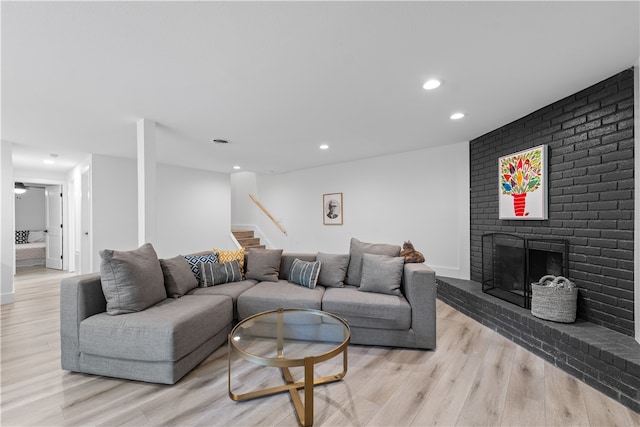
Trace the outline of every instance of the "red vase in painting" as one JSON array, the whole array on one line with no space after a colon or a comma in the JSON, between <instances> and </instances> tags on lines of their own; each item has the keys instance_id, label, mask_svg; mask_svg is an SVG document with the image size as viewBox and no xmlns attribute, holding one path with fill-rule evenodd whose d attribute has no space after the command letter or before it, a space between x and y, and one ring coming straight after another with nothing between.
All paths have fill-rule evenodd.
<instances>
[{"instance_id":1,"label":"red vase in painting","mask_svg":"<svg viewBox=\"0 0 640 427\"><path fill-rule=\"evenodd\" d=\"M516 217L528 216L528 212L525 212L526 199L527 193L520 194L512 194L513 199L514 213Z\"/></svg>"}]
</instances>

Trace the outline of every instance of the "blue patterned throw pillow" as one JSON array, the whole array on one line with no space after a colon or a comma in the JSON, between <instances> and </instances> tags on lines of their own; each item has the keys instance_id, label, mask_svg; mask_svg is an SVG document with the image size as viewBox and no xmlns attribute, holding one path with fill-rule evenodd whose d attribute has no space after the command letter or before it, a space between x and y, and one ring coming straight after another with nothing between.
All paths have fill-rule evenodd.
<instances>
[{"instance_id":1,"label":"blue patterned throw pillow","mask_svg":"<svg viewBox=\"0 0 640 427\"><path fill-rule=\"evenodd\" d=\"M191 270L199 283L202 283L200 268L200 262L211 263L217 263L218 260L216 252L204 255L185 255L184 257L189 264Z\"/></svg>"},{"instance_id":2,"label":"blue patterned throw pillow","mask_svg":"<svg viewBox=\"0 0 640 427\"><path fill-rule=\"evenodd\" d=\"M292 264L289 276L289 281L309 288L314 289L316 285L321 265L320 261L310 262L300 260L296 258Z\"/></svg>"}]
</instances>

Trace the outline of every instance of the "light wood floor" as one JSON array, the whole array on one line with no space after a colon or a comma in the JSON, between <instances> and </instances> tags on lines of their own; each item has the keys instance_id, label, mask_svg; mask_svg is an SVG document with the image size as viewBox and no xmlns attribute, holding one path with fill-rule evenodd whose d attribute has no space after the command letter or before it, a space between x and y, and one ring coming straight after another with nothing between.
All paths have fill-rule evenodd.
<instances>
[{"instance_id":1,"label":"light wood floor","mask_svg":"<svg viewBox=\"0 0 640 427\"><path fill-rule=\"evenodd\" d=\"M640 426L639 415L446 305L438 301L438 347L436 351L426 351L358 346L349 347L349 371L343 381L315 388L315 426L426 426L430 425L499 426ZM59 283L64 273L28 267L16 280L16 303L1 308L1 426L181 425L296 426L297 422L289 396L285 394L239 403L231 401L227 395L227 349L224 345L173 387L70 373L60 370L59 315ZM280 374L272 368L255 367L246 362L234 361L234 383L242 387L263 387L281 382ZM316 373L325 375L338 372L342 362L339 356L319 368Z\"/></svg>"}]
</instances>

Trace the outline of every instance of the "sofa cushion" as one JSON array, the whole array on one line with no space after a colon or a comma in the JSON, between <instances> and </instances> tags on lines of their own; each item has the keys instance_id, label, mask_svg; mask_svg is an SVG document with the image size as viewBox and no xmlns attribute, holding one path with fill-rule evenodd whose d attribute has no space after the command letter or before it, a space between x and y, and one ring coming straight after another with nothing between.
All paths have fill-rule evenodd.
<instances>
[{"instance_id":1,"label":"sofa cushion","mask_svg":"<svg viewBox=\"0 0 640 427\"><path fill-rule=\"evenodd\" d=\"M352 238L350 244L350 259L345 282L347 285L359 286L361 281L363 256L365 253L391 256L394 257L398 257L401 249L399 245L372 243L361 242L358 239Z\"/></svg>"},{"instance_id":2,"label":"sofa cushion","mask_svg":"<svg viewBox=\"0 0 640 427\"><path fill-rule=\"evenodd\" d=\"M173 258L167 259L159 259L164 278L164 284L168 297L177 298L185 294L192 289L198 286L198 282L191 270L189 264L184 257L179 255Z\"/></svg>"},{"instance_id":3,"label":"sofa cushion","mask_svg":"<svg viewBox=\"0 0 640 427\"><path fill-rule=\"evenodd\" d=\"M200 266L201 274L201 278L200 287L206 287L239 281L243 279L240 269L238 261L234 259L233 261L221 263L207 263L201 262Z\"/></svg>"},{"instance_id":4,"label":"sofa cushion","mask_svg":"<svg viewBox=\"0 0 640 427\"><path fill-rule=\"evenodd\" d=\"M343 287L346 275L350 257L349 254L331 254L318 252L316 259L321 262L321 267L318 280L319 285L330 287Z\"/></svg>"},{"instance_id":5,"label":"sofa cushion","mask_svg":"<svg viewBox=\"0 0 640 427\"><path fill-rule=\"evenodd\" d=\"M144 311L114 317L102 313L89 317L80 323L80 351L89 354L113 358L150 361L178 361L232 323L232 301L229 297L212 295L205 297L186 295L178 299L167 299Z\"/></svg>"},{"instance_id":6,"label":"sofa cushion","mask_svg":"<svg viewBox=\"0 0 640 427\"><path fill-rule=\"evenodd\" d=\"M237 282L228 283L207 287L206 288L198 287L190 291L189 295L201 296L212 295L221 295L230 297L233 301L234 313L233 312L234 319L238 319L237 306L237 299L242 293L256 285L257 281L248 279Z\"/></svg>"},{"instance_id":7,"label":"sofa cushion","mask_svg":"<svg viewBox=\"0 0 640 427\"><path fill-rule=\"evenodd\" d=\"M155 251L151 244L147 243L135 250L129 251L103 250L99 252L102 259L100 267L102 288L107 303L106 308L108 314L112 315L137 312L141 311L167 298L164 282L163 272Z\"/></svg>"},{"instance_id":8,"label":"sofa cushion","mask_svg":"<svg viewBox=\"0 0 640 427\"><path fill-rule=\"evenodd\" d=\"M279 279L279 271L282 253L282 249L262 249L250 248L247 253L246 278L261 281L266 281L277 282Z\"/></svg>"},{"instance_id":9,"label":"sofa cushion","mask_svg":"<svg viewBox=\"0 0 640 427\"><path fill-rule=\"evenodd\" d=\"M191 269L199 284L203 283L200 270L200 265L202 262L209 263L218 263L218 254L211 252L212 253L202 254L185 255L184 257L189 264Z\"/></svg>"},{"instance_id":10,"label":"sofa cushion","mask_svg":"<svg viewBox=\"0 0 640 427\"><path fill-rule=\"evenodd\" d=\"M402 296L391 295L367 292L361 292L355 287L347 286L343 288L326 288L322 302L322 310L335 314L346 320L351 327L372 328L394 330L407 330L411 325L411 307L407 300Z\"/></svg>"},{"instance_id":11,"label":"sofa cushion","mask_svg":"<svg viewBox=\"0 0 640 427\"><path fill-rule=\"evenodd\" d=\"M244 247L236 250L231 250L227 251L221 250L214 248L213 252L217 254L218 258L218 262L222 263L237 260L239 264L241 273L244 273L245 251Z\"/></svg>"},{"instance_id":12,"label":"sofa cushion","mask_svg":"<svg viewBox=\"0 0 640 427\"><path fill-rule=\"evenodd\" d=\"M321 263L318 261L310 262L301 260L296 258L293 263L290 270L289 279L290 282L304 286L311 289L315 288L321 267Z\"/></svg>"},{"instance_id":13,"label":"sofa cushion","mask_svg":"<svg viewBox=\"0 0 640 427\"><path fill-rule=\"evenodd\" d=\"M393 295L401 295L400 289L404 264L404 257L392 257L384 255L377 255L364 253L363 259L362 277L359 290L367 292L374 292Z\"/></svg>"},{"instance_id":14,"label":"sofa cushion","mask_svg":"<svg viewBox=\"0 0 640 427\"><path fill-rule=\"evenodd\" d=\"M294 284L284 280L280 280L277 282L262 282L253 287L240 295L237 302L239 319L243 319L252 315L265 311L274 310L280 308L300 308L320 310L325 287L317 286L313 289L311 289Z\"/></svg>"}]
</instances>

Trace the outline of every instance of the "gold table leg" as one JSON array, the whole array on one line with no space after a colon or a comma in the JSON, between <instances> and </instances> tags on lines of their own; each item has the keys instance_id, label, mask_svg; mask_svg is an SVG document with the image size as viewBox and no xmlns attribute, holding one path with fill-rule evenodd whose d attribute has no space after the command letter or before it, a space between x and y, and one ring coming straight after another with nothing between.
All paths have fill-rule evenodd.
<instances>
[{"instance_id":1,"label":"gold table leg","mask_svg":"<svg viewBox=\"0 0 640 427\"><path fill-rule=\"evenodd\" d=\"M306 357L304 360L304 380L300 382L294 382L292 375L287 367L282 367L281 369L285 385L268 388L249 392L241 394L237 394L232 391L231 374L231 346L229 343L228 389L229 397L235 401L243 401L289 391L299 421L302 426L308 427L313 425L314 411L314 386L339 381L346 375L347 369L347 346L343 352L343 371L337 374L318 378L314 377L315 357ZM304 405L298 390L304 388Z\"/></svg>"}]
</instances>

